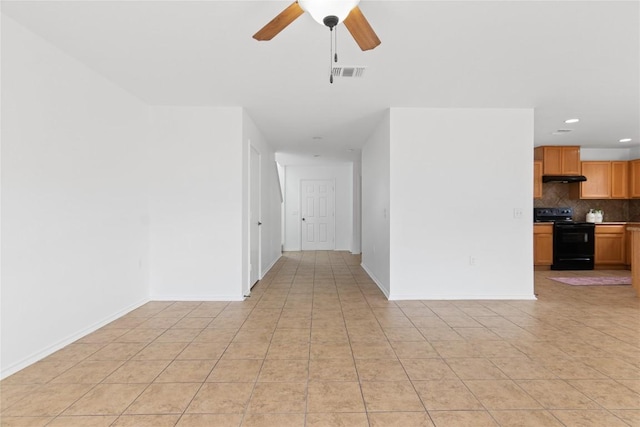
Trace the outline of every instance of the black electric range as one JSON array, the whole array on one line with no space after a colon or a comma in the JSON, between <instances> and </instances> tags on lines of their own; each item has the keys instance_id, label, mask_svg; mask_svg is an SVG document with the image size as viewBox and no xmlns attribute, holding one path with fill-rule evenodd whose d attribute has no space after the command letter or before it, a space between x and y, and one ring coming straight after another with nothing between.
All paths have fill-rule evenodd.
<instances>
[{"instance_id":1,"label":"black electric range","mask_svg":"<svg viewBox=\"0 0 640 427\"><path fill-rule=\"evenodd\" d=\"M534 208L534 222L549 222L553 223L553 263L551 267L552 270L591 270L594 268L595 236L595 224L591 223L573 221L573 209L570 207L562 207L558 208Z\"/></svg>"}]
</instances>

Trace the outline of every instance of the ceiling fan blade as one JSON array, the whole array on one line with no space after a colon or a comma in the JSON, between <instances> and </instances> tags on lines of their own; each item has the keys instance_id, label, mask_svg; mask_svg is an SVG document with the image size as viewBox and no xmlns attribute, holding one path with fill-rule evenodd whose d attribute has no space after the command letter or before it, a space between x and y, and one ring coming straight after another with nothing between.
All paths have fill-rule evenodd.
<instances>
[{"instance_id":1,"label":"ceiling fan blade","mask_svg":"<svg viewBox=\"0 0 640 427\"><path fill-rule=\"evenodd\" d=\"M295 1L267 24L255 34L253 36L254 39L261 41L270 40L305 12L299 5L297 1Z\"/></svg>"},{"instance_id":2,"label":"ceiling fan blade","mask_svg":"<svg viewBox=\"0 0 640 427\"><path fill-rule=\"evenodd\" d=\"M343 22L359 46L363 51L372 49L381 44L381 42L358 6L351 10L351 11L347 17Z\"/></svg>"}]
</instances>

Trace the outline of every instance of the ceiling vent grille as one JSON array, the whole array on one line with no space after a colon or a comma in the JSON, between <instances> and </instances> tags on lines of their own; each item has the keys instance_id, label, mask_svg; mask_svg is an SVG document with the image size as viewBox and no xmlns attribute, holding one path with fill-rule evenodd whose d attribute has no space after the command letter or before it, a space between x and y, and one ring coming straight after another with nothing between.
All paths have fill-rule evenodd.
<instances>
[{"instance_id":1,"label":"ceiling vent grille","mask_svg":"<svg viewBox=\"0 0 640 427\"><path fill-rule=\"evenodd\" d=\"M333 67L333 77L356 78L362 78L367 67L346 66L341 67Z\"/></svg>"}]
</instances>

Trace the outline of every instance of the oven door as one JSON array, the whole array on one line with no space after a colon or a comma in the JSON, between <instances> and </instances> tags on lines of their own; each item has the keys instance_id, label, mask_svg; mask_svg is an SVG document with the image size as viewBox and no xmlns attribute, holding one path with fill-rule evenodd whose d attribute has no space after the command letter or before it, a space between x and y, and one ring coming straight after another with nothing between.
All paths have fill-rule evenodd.
<instances>
[{"instance_id":1,"label":"oven door","mask_svg":"<svg viewBox=\"0 0 640 427\"><path fill-rule=\"evenodd\" d=\"M593 269L595 248L594 241L595 228L594 224L582 223L568 223L556 222L554 225L554 242L553 247L554 257L553 269L563 269L588 270Z\"/></svg>"}]
</instances>

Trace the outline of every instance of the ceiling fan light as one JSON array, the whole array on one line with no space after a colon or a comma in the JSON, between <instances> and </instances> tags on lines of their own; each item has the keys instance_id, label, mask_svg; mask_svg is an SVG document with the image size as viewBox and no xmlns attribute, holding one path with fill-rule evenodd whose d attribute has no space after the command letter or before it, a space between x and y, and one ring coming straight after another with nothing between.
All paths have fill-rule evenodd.
<instances>
[{"instance_id":1,"label":"ceiling fan light","mask_svg":"<svg viewBox=\"0 0 640 427\"><path fill-rule=\"evenodd\" d=\"M341 23L349 14L353 8L357 6L360 0L298 0L298 3L302 9L309 13L315 21L324 26L324 18L328 16L336 16Z\"/></svg>"}]
</instances>

